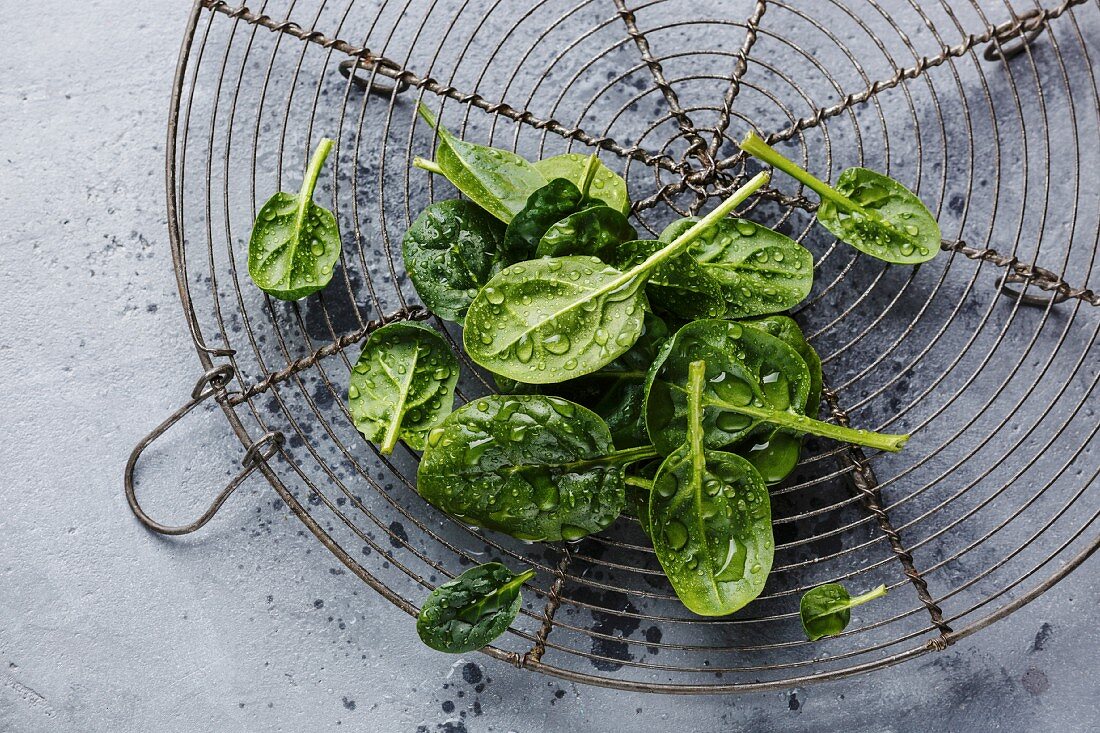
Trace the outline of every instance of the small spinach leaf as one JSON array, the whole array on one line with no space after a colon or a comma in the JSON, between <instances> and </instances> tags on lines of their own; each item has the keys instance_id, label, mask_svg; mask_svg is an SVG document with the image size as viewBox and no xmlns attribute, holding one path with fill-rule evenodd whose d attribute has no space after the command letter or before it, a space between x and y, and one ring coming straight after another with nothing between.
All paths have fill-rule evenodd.
<instances>
[{"instance_id":1,"label":"small spinach leaf","mask_svg":"<svg viewBox=\"0 0 1100 733\"><path fill-rule=\"evenodd\" d=\"M505 632L517 615L521 604L521 586L535 575L534 569L516 574L500 563L492 562L471 568L432 591L421 608L417 620L417 632L424 643L435 650L448 653L463 653L476 650L486 646Z\"/></svg>"},{"instance_id":2,"label":"small spinach leaf","mask_svg":"<svg viewBox=\"0 0 1100 733\"><path fill-rule=\"evenodd\" d=\"M370 335L353 369L348 390L349 408L355 426L367 439L379 444L382 453L390 454L398 439L404 440L413 449L423 449L425 437L430 429L451 412L459 370L458 361L444 339L429 327L414 322L394 322L381 327Z\"/></svg>"},{"instance_id":3,"label":"small spinach leaf","mask_svg":"<svg viewBox=\"0 0 1100 733\"><path fill-rule=\"evenodd\" d=\"M591 156L575 153L567 153L535 162L534 167L548 180L559 178L569 180L579 189L584 188L585 178L590 178L587 195L602 202L625 215L630 214L630 204L625 180L596 159L594 175L589 170Z\"/></svg>"},{"instance_id":4,"label":"small spinach leaf","mask_svg":"<svg viewBox=\"0 0 1100 733\"><path fill-rule=\"evenodd\" d=\"M761 330L725 320L699 320L683 326L668 343L647 377L646 417L648 430L655 447L667 454L685 442L687 431L687 380L689 363L704 359L708 373L703 397L705 442L707 447L723 447L751 436L781 428L798 434L811 434L888 451L899 451L910 436L876 433L813 420L804 414L810 386L810 375L805 362L797 352L781 340Z\"/></svg>"},{"instance_id":5,"label":"small spinach leaf","mask_svg":"<svg viewBox=\"0 0 1100 733\"><path fill-rule=\"evenodd\" d=\"M656 554L677 595L688 609L702 616L720 616L735 612L759 595L770 571L774 553L770 500L764 481L748 461L732 453L705 450L703 436L703 384L707 367L699 360L690 364L687 391L689 429L686 443L667 457L658 470L650 496L649 529Z\"/></svg>"},{"instance_id":6,"label":"small spinach leaf","mask_svg":"<svg viewBox=\"0 0 1100 733\"><path fill-rule=\"evenodd\" d=\"M877 172L858 167L849 168L842 172L834 189L784 156L750 131L741 142L742 150L787 173L817 193L822 200L817 215L818 221L833 235L872 257L891 263L904 264L917 264L931 260L940 250L942 234L935 218L919 198L896 180Z\"/></svg>"},{"instance_id":7,"label":"small spinach leaf","mask_svg":"<svg viewBox=\"0 0 1100 733\"><path fill-rule=\"evenodd\" d=\"M504 267L501 243L504 229L502 224L475 204L464 200L447 200L434 203L424 209L403 237L402 244L404 261L409 277L425 305L435 314L447 320L462 323L470 303L478 290Z\"/></svg>"},{"instance_id":8,"label":"small spinach leaf","mask_svg":"<svg viewBox=\"0 0 1100 733\"><path fill-rule=\"evenodd\" d=\"M644 287L651 275L662 263L683 252L694 238L725 216L768 180L768 174L762 172L668 245L625 272L605 265L595 258L575 257L549 258L519 263L503 270L479 292L468 310L463 338L466 351L473 361L497 374L528 383L551 383L594 372L627 351L642 333L642 317L647 308Z\"/></svg>"},{"instance_id":9,"label":"small spinach leaf","mask_svg":"<svg viewBox=\"0 0 1100 733\"><path fill-rule=\"evenodd\" d=\"M744 219L731 219L720 222L693 242L687 253L712 280L719 284L728 303L727 318L741 318L783 311L797 305L810 293L813 281L813 258L810 252L793 240L773 230ZM662 241L670 241L681 232L690 227L694 219L681 219L671 224L661 234Z\"/></svg>"},{"instance_id":10,"label":"small spinach leaf","mask_svg":"<svg viewBox=\"0 0 1100 733\"><path fill-rule=\"evenodd\" d=\"M583 197L579 189L570 181L560 178L555 178L531 194L522 210L509 222L504 238L504 250L509 264L535 258L539 242L548 229L555 223L577 211L582 205Z\"/></svg>"},{"instance_id":11,"label":"small spinach leaf","mask_svg":"<svg viewBox=\"0 0 1100 733\"><path fill-rule=\"evenodd\" d=\"M431 504L463 521L531 541L575 540L609 526L621 510L625 501L623 479L624 466L656 455L650 446L615 452L607 426L592 411L561 398L538 395L511 396L495 395L475 400L454 412L430 433L418 473L418 492Z\"/></svg>"},{"instance_id":12,"label":"small spinach leaf","mask_svg":"<svg viewBox=\"0 0 1100 733\"><path fill-rule=\"evenodd\" d=\"M455 136L439 123L427 107L421 104L418 109L421 117L437 131L439 142L434 163L417 158L414 165L443 175L460 191L492 215L506 223L525 206L530 195L548 182L531 163L514 152L467 142Z\"/></svg>"},{"instance_id":13,"label":"small spinach leaf","mask_svg":"<svg viewBox=\"0 0 1100 733\"><path fill-rule=\"evenodd\" d=\"M637 233L622 213L610 207L601 205L582 209L556 222L547 229L538 244L536 253L540 257L557 257L569 255L589 255L598 257L607 262L616 245L636 237Z\"/></svg>"},{"instance_id":14,"label":"small spinach leaf","mask_svg":"<svg viewBox=\"0 0 1100 733\"><path fill-rule=\"evenodd\" d=\"M278 191L261 208L250 236L248 262L249 276L261 290L275 298L290 301L303 298L325 287L331 279L333 270L341 252L341 242L337 223L332 212L314 203L312 197L320 171L333 145L333 140L323 138L311 158L298 194Z\"/></svg>"},{"instance_id":15,"label":"small spinach leaf","mask_svg":"<svg viewBox=\"0 0 1100 733\"><path fill-rule=\"evenodd\" d=\"M800 602L800 615L803 628L809 640L814 641L827 636L832 636L841 633L850 621L851 608L886 595L886 588L883 584L862 595L851 597L843 585L836 583L829 583L814 588L804 594Z\"/></svg>"}]
</instances>

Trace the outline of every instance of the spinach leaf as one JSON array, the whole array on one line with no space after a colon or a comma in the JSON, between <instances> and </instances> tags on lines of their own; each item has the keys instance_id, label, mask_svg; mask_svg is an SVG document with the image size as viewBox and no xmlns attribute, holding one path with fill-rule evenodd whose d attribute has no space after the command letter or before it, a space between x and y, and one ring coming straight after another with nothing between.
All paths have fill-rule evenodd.
<instances>
[{"instance_id":1,"label":"spinach leaf","mask_svg":"<svg viewBox=\"0 0 1100 733\"><path fill-rule=\"evenodd\" d=\"M752 463L769 484L780 482L794 469L800 456L802 436L783 429L777 429L765 434L750 438L738 444L734 450ZM809 390L806 405L806 415L813 417L819 413L822 385L822 373L821 362L815 350L805 340L800 328L791 317L780 315L773 315L762 318L742 321L743 325L760 329L782 340L802 357L809 371Z\"/></svg>"},{"instance_id":2,"label":"spinach leaf","mask_svg":"<svg viewBox=\"0 0 1100 733\"><path fill-rule=\"evenodd\" d=\"M705 445L709 448L719 448L749 437L781 428L800 434L812 434L888 451L899 451L908 439L908 435L881 434L818 421L804 415L811 383L807 364L796 351L779 339L761 330L722 320L701 320L687 324L668 342L647 376L646 420L650 437L659 451L667 454L685 442L687 431L687 376L690 363L704 359L708 373L703 396Z\"/></svg>"},{"instance_id":3,"label":"spinach leaf","mask_svg":"<svg viewBox=\"0 0 1100 733\"><path fill-rule=\"evenodd\" d=\"M415 449L422 449L429 430L451 412L460 364L444 339L429 327L414 322L394 322L381 327L370 335L353 369L348 390L349 409L355 426L369 440L378 443L383 454L390 453L399 438Z\"/></svg>"},{"instance_id":4,"label":"spinach leaf","mask_svg":"<svg viewBox=\"0 0 1100 733\"><path fill-rule=\"evenodd\" d=\"M511 396L495 395L473 401L453 413L430 433L418 473L418 491L429 503L461 520L529 541L575 540L607 527L621 511L625 500L623 481L624 466L656 455L651 446L615 452L608 428L598 416L585 408L560 398L537 395Z\"/></svg>"},{"instance_id":5,"label":"spinach leaf","mask_svg":"<svg viewBox=\"0 0 1100 733\"><path fill-rule=\"evenodd\" d=\"M637 233L622 213L608 206L594 206L577 211L556 222L547 229L538 244L536 253L540 257L557 257L569 255L589 255L598 257L606 261L616 245L636 237Z\"/></svg>"},{"instance_id":6,"label":"spinach leaf","mask_svg":"<svg viewBox=\"0 0 1100 733\"><path fill-rule=\"evenodd\" d=\"M826 636L832 636L841 633L850 621L851 608L882 596L886 594L886 586L880 585L863 595L851 597L842 584L831 583L816 587L805 593L800 602L800 615L803 628L809 640L814 641Z\"/></svg>"},{"instance_id":7,"label":"spinach leaf","mask_svg":"<svg viewBox=\"0 0 1100 733\"><path fill-rule=\"evenodd\" d=\"M457 189L495 217L507 223L523 208L532 193L546 184L546 180L530 162L513 152L467 142L456 137L438 122L425 105L420 104L419 111L422 118L437 131L439 139L435 163L420 158L414 159L414 165L445 176Z\"/></svg>"},{"instance_id":8,"label":"spinach leaf","mask_svg":"<svg viewBox=\"0 0 1100 733\"><path fill-rule=\"evenodd\" d=\"M683 252L693 239L721 219L768 180L766 172L758 175L688 230L641 263L623 272L592 258L578 257L549 258L519 263L506 268L479 291L467 313L464 334L465 349L473 361L495 373L527 383L551 383L594 372L627 351L642 333L642 317L647 308L644 286L659 265Z\"/></svg>"},{"instance_id":9,"label":"spinach leaf","mask_svg":"<svg viewBox=\"0 0 1100 733\"><path fill-rule=\"evenodd\" d=\"M688 253L698 264L701 270L720 286L728 305L727 318L741 318L783 311L797 305L810 293L813 281L813 255L793 240L773 230L744 219L725 219L696 239L688 249ZM661 241L670 241L693 224L694 218L675 221L661 233Z\"/></svg>"},{"instance_id":10,"label":"spinach leaf","mask_svg":"<svg viewBox=\"0 0 1100 733\"><path fill-rule=\"evenodd\" d=\"M580 209L584 200L580 190L570 181L560 178L555 178L529 196L525 206L508 224L504 237L504 250L509 264L534 258L540 241L545 233L552 225Z\"/></svg>"},{"instance_id":11,"label":"spinach leaf","mask_svg":"<svg viewBox=\"0 0 1100 733\"><path fill-rule=\"evenodd\" d=\"M587 190L587 195L602 202L625 215L630 215L630 203L625 180L607 167L595 157L577 153L567 153L535 162L534 167L548 180L559 178L569 180L579 189L583 188L586 179L591 182ZM595 158L595 173L589 171L590 161Z\"/></svg>"},{"instance_id":12,"label":"spinach leaf","mask_svg":"<svg viewBox=\"0 0 1100 733\"><path fill-rule=\"evenodd\" d=\"M654 550L678 597L689 610L706 617L731 614L759 596L772 565L774 550L769 496L764 481L748 461L731 453L705 450L703 432L703 395L706 366L701 360L690 363L687 388L687 442L667 457L658 470L650 497L649 528Z\"/></svg>"},{"instance_id":13,"label":"spinach leaf","mask_svg":"<svg viewBox=\"0 0 1100 733\"><path fill-rule=\"evenodd\" d=\"M535 575L534 569L516 574L500 563L492 562L471 568L432 591L421 608L417 620L417 632L424 643L435 650L448 653L464 653L482 648L500 636L507 630L518 613L521 603L521 586Z\"/></svg>"},{"instance_id":14,"label":"spinach leaf","mask_svg":"<svg viewBox=\"0 0 1100 733\"><path fill-rule=\"evenodd\" d=\"M938 223L920 199L896 180L871 170L858 167L849 168L842 172L835 187L831 187L779 153L751 131L741 142L742 150L787 173L817 193L822 201L817 213L818 221L833 235L872 257L891 263L904 264L917 264L931 260L939 252L942 236Z\"/></svg>"},{"instance_id":15,"label":"spinach leaf","mask_svg":"<svg viewBox=\"0 0 1100 733\"><path fill-rule=\"evenodd\" d=\"M648 281L646 291L652 307L675 316L688 319L721 317L726 311L726 299L720 285L715 281L687 254L682 254L667 261L655 270ZM651 240L634 240L623 243L615 249L613 264L621 270L641 263L664 246L663 242Z\"/></svg>"},{"instance_id":16,"label":"spinach leaf","mask_svg":"<svg viewBox=\"0 0 1100 733\"><path fill-rule=\"evenodd\" d=\"M312 156L298 193L276 192L260 209L250 236L248 263L249 275L256 285L266 293L281 300L291 301L303 298L325 287L331 280L333 269L340 256L341 242L337 223L332 212L314 203L312 197L321 170L333 146L333 140L322 138Z\"/></svg>"},{"instance_id":17,"label":"spinach leaf","mask_svg":"<svg viewBox=\"0 0 1100 733\"><path fill-rule=\"evenodd\" d=\"M464 200L448 200L434 203L425 208L405 234L402 241L403 257L408 274L423 302L433 313L447 320L462 323L470 303L478 290L503 268L502 239L504 231L503 225L475 204Z\"/></svg>"}]
</instances>

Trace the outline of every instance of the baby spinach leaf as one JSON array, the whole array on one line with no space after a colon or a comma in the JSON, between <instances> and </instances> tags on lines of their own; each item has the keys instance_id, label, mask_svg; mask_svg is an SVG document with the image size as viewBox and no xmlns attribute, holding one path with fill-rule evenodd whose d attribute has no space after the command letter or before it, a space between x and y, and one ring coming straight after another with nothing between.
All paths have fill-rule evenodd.
<instances>
[{"instance_id":1,"label":"baby spinach leaf","mask_svg":"<svg viewBox=\"0 0 1100 733\"><path fill-rule=\"evenodd\" d=\"M608 168L596 158L594 174L588 170L592 156L576 153L567 153L535 162L534 167L548 180L559 178L569 180L579 189L583 189L586 178L590 180L586 195L598 200L625 215L630 215L630 204L625 180Z\"/></svg>"},{"instance_id":2,"label":"baby spinach leaf","mask_svg":"<svg viewBox=\"0 0 1100 733\"><path fill-rule=\"evenodd\" d=\"M678 597L690 611L707 617L731 614L759 596L772 565L774 550L769 496L763 480L749 462L733 453L704 450L702 403L706 365L698 360L689 366L687 393L688 441L668 456L658 469L650 496L649 527L654 550Z\"/></svg>"},{"instance_id":3,"label":"baby spinach leaf","mask_svg":"<svg viewBox=\"0 0 1100 733\"><path fill-rule=\"evenodd\" d=\"M298 193L277 192L261 207L250 236L248 262L249 276L261 290L275 298L289 301L301 299L325 287L331 279L333 270L341 252L341 242L337 223L332 212L314 203L312 197L321 170L333 145L333 140L322 138L312 156Z\"/></svg>"},{"instance_id":4,"label":"baby spinach leaf","mask_svg":"<svg viewBox=\"0 0 1100 733\"><path fill-rule=\"evenodd\" d=\"M783 311L797 305L809 294L813 281L813 258L811 253L793 240L773 230L744 219L730 219L721 221L694 241L687 252L698 264L701 270L720 286L728 305L727 318L740 318ZM671 224L661 234L662 241L670 241L693 224L694 219L681 219Z\"/></svg>"},{"instance_id":5,"label":"baby spinach leaf","mask_svg":"<svg viewBox=\"0 0 1100 733\"><path fill-rule=\"evenodd\" d=\"M529 541L575 540L607 527L620 512L625 501L623 475L625 465L656 455L650 446L615 452L608 428L598 416L585 408L560 398L537 395L510 396L496 395L474 400L453 413L430 433L418 473L418 491L427 501L460 520Z\"/></svg>"},{"instance_id":6,"label":"baby spinach leaf","mask_svg":"<svg viewBox=\"0 0 1100 733\"><path fill-rule=\"evenodd\" d=\"M423 449L425 437L430 429L451 412L459 370L459 363L445 340L429 327L414 322L394 322L375 330L368 339L353 369L348 390L349 408L355 426L367 439L379 444L382 453L390 454L398 439L404 440L413 449Z\"/></svg>"},{"instance_id":7,"label":"baby spinach leaf","mask_svg":"<svg viewBox=\"0 0 1100 733\"><path fill-rule=\"evenodd\" d=\"M637 233L622 213L608 206L594 206L577 211L556 222L547 229L538 244L536 253L540 257L557 257L569 255L591 255L606 260L616 245L636 237Z\"/></svg>"},{"instance_id":8,"label":"baby spinach leaf","mask_svg":"<svg viewBox=\"0 0 1100 733\"><path fill-rule=\"evenodd\" d=\"M517 154L506 150L469 143L455 136L439 123L425 105L420 104L419 111L422 118L437 131L439 139L435 163L416 158L414 165L445 176L457 189L495 217L507 224L524 207L531 193L547 184L546 180L532 164Z\"/></svg>"},{"instance_id":9,"label":"baby spinach leaf","mask_svg":"<svg viewBox=\"0 0 1100 733\"><path fill-rule=\"evenodd\" d=\"M435 650L448 653L466 653L486 646L505 632L517 615L521 604L521 586L535 575L534 569L516 574L500 563L492 562L471 568L432 591L421 608L417 620L417 631L423 643Z\"/></svg>"},{"instance_id":10,"label":"baby spinach leaf","mask_svg":"<svg viewBox=\"0 0 1100 733\"><path fill-rule=\"evenodd\" d=\"M851 597L843 585L836 583L829 583L814 588L804 594L800 602L800 615L803 628L809 640L814 641L827 636L832 636L841 633L850 621L851 608L882 596L886 594L886 588L883 584L862 595Z\"/></svg>"},{"instance_id":11,"label":"baby spinach leaf","mask_svg":"<svg viewBox=\"0 0 1100 733\"><path fill-rule=\"evenodd\" d=\"M709 448L723 447L752 436L782 428L794 433L818 435L840 441L890 451L899 451L908 439L908 435L883 434L849 428L812 419L804 415L810 387L810 375L805 362L797 352L781 340L761 330L726 321L700 320L686 325L669 341L647 376L646 420L650 437L659 451L667 454L685 442L687 431L687 397L686 388L689 363L699 360L706 361L707 377L703 396L705 445Z\"/></svg>"},{"instance_id":12,"label":"baby spinach leaf","mask_svg":"<svg viewBox=\"0 0 1100 733\"><path fill-rule=\"evenodd\" d=\"M664 312L686 319L721 317L726 311L726 298L719 283L714 280L687 254L682 254L667 261L655 270L648 281L646 291L652 306ZM626 269L642 262L664 246L663 242L651 240L633 240L621 244L614 251L613 265L621 269Z\"/></svg>"},{"instance_id":13,"label":"baby spinach leaf","mask_svg":"<svg viewBox=\"0 0 1100 733\"><path fill-rule=\"evenodd\" d=\"M405 234L402 241L403 256L407 272L421 298L430 311L447 320L462 323L470 303L478 290L504 267L502 250L503 225L475 204L464 200L447 200L434 203L425 208Z\"/></svg>"},{"instance_id":14,"label":"baby spinach leaf","mask_svg":"<svg viewBox=\"0 0 1100 733\"><path fill-rule=\"evenodd\" d=\"M472 360L495 373L527 383L551 383L594 372L627 351L642 333L642 318L647 308L644 286L655 269L684 250L693 239L723 217L768 180L767 173L759 174L688 230L641 263L623 272L594 258L576 257L549 258L519 263L503 270L478 293L466 314L464 345Z\"/></svg>"},{"instance_id":15,"label":"baby spinach leaf","mask_svg":"<svg viewBox=\"0 0 1100 733\"><path fill-rule=\"evenodd\" d=\"M941 231L932 214L918 197L897 181L880 173L859 167L849 168L842 172L834 188L783 156L754 133L749 132L741 142L742 150L787 173L817 193L822 200L817 215L818 220L830 233L865 253L883 261L900 264L917 264L931 260L940 251Z\"/></svg>"},{"instance_id":16,"label":"baby spinach leaf","mask_svg":"<svg viewBox=\"0 0 1100 733\"><path fill-rule=\"evenodd\" d=\"M802 436L783 429L776 429L768 433L752 437L738 444L734 450L752 463L768 484L777 483L787 476L797 464L801 450ZM806 414L812 417L818 415L822 386L822 373L821 362L815 350L806 342L798 325L791 317L780 315L773 315L762 318L742 321L742 325L761 329L791 346L804 359L810 375L809 390L806 405Z\"/></svg>"},{"instance_id":17,"label":"baby spinach leaf","mask_svg":"<svg viewBox=\"0 0 1100 733\"><path fill-rule=\"evenodd\" d=\"M570 181L560 178L555 178L531 194L522 210L509 222L504 237L504 250L509 264L535 258L539 242L550 227L557 222L575 212L580 208L584 199L579 189Z\"/></svg>"}]
</instances>

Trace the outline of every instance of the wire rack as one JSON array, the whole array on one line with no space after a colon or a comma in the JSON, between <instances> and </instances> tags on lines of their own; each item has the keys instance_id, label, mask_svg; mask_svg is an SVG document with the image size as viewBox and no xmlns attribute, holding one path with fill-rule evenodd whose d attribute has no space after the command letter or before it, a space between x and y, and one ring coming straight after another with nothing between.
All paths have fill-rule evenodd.
<instances>
[{"instance_id":1,"label":"wire rack","mask_svg":"<svg viewBox=\"0 0 1100 733\"><path fill-rule=\"evenodd\" d=\"M167 147L168 226L183 309L204 372L188 401L136 447L126 470L127 495L138 518L158 532L181 534L202 527L250 474L260 471L292 513L359 578L409 615L436 585L487 558L537 570L516 623L485 653L518 667L615 688L674 693L726 692L786 687L866 671L941 649L1003 617L1050 588L1100 546L1100 420L1098 416L1100 297L1087 287L1098 263L1100 118L1092 43L1100 29L1100 4L857 0L709 1L543 0L539 2L295 0L242 6L198 0L187 21L171 103ZM576 544L528 545L456 523L415 493L416 455L402 448L384 457L355 432L343 398L358 346L380 323L427 318L403 272L399 237L425 204L455 192L409 164L435 144L414 110L421 99L464 137L536 157L595 149L630 182L638 227L652 232L731 190L755 170L732 142L752 127L826 179L859 163L887 172L920 193L942 222L944 254L918 269L885 265L838 243L813 226L813 205L791 181L780 178L747 206L749 216L779 228L815 252L815 291L794 313L824 361L826 419L914 435L903 454L867 456L858 448L810 439L796 474L772 490L776 540L775 568L760 599L732 617L695 618L676 600L639 526L627 518ZM324 134L338 141L316 195L337 214L345 240L341 266L324 292L292 304L269 300L247 280L247 239L258 205L275 190L296 186L312 145ZM243 468L198 520L179 528L158 523L141 510L132 475L142 450L196 406L212 398L244 445ZM802 637L796 610L803 590L830 580L860 591L886 582L887 599L861 608L841 636L811 644ZM460 402L491 391L485 375L466 361ZM462 355L453 325L434 321Z\"/></svg>"}]
</instances>

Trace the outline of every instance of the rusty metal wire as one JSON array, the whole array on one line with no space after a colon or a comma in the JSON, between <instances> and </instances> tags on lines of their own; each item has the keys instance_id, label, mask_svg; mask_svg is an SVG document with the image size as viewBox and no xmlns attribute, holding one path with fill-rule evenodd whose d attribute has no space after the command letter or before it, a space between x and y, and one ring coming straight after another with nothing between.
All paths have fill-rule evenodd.
<instances>
[{"instance_id":1,"label":"rusty metal wire","mask_svg":"<svg viewBox=\"0 0 1100 733\"><path fill-rule=\"evenodd\" d=\"M1015 610L1046 590L1097 549L1100 428L1095 420L1100 299L1089 285L1098 256L1096 199L1087 180L1055 163L1054 146L1085 171L1100 148L1096 78L1083 23L1097 23L1096 4L1075 0L1017 10L1006 2L885 0L748 1L710 17L697 7L685 18L671 1L553 0L468 4L291 0L244 5L196 0L185 32L169 118L167 165L169 231L183 308L205 374L217 376L216 400L249 453L246 470L263 472L284 504L353 574L411 615L429 589L489 556L539 570L517 624L486 653L510 664L589 684L673 694L775 689L862 672L944 648ZM464 135L537 156L581 146L601 150L644 196L634 205L640 227L653 231L730 190L750 171L728 132L756 128L826 177L851 163L898 171L931 204L945 226L944 254L921 268L883 267L813 229L814 202L789 181L778 181L746 208L813 250L819 282L795 313L826 364L828 418L914 433L909 449L898 456L866 455L858 449L810 440L796 475L774 488L776 563L763 597L742 612L720 620L695 618L678 604L637 524L627 520L574 546L532 547L458 524L415 495L415 454L381 455L357 436L343 401L355 346L386 321L428 318L401 270L400 235L422 206L451 192L408 166L433 143L414 111L421 99ZM297 177L312 144L323 132L338 143L317 195L329 198L345 235L340 272L320 295L294 305L269 301L250 285L242 263L257 202ZM840 637L813 645L801 637L796 604L802 591L829 580L858 590L884 581L889 599L862 612ZM466 360L460 400L484 394L492 384ZM434 321L461 354L455 332Z\"/></svg>"}]
</instances>

